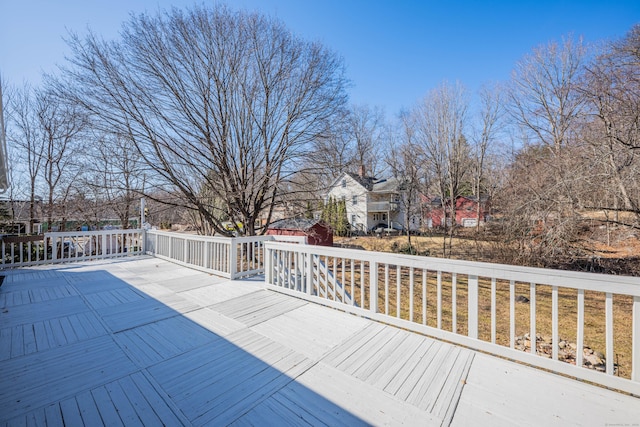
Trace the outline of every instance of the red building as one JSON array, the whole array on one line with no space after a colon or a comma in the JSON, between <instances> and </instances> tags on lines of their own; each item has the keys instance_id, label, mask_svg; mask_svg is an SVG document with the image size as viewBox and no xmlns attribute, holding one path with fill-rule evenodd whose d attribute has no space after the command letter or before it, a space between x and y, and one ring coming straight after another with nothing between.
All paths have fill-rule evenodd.
<instances>
[{"instance_id":1,"label":"red building","mask_svg":"<svg viewBox=\"0 0 640 427\"><path fill-rule=\"evenodd\" d=\"M474 196L459 196L456 200L456 206L455 211L456 219L456 224L463 227L475 227L479 220L481 224L485 223L488 219L487 203L483 201L480 202L480 211L478 217L478 199ZM427 228L443 227L445 215L442 204L441 199L436 197L430 198L423 195L423 217ZM447 206L446 211L447 216L451 215L449 206ZM447 225L451 225L451 220L447 217Z\"/></svg>"},{"instance_id":2,"label":"red building","mask_svg":"<svg viewBox=\"0 0 640 427\"><path fill-rule=\"evenodd\" d=\"M314 245L329 246L333 246L333 231L330 226L321 221L313 219L284 219L273 222L269 227L265 235L284 236L305 236L307 239L307 244Z\"/></svg>"}]
</instances>

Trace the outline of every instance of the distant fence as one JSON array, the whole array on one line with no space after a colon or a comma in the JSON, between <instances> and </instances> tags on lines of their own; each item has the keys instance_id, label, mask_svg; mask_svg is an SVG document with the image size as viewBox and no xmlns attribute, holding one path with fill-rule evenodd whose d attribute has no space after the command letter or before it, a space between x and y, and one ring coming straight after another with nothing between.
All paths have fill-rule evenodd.
<instances>
[{"instance_id":1,"label":"distant fence","mask_svg":"<svg viewBox=\"0 0 640 427\"><path fill-rule=\"evenodd\" d=\"M267 242L265 246L265 279L268 286L279 291L339 309L490 353L635 394L640 396L640 279L634 278L531 268L315 246ZM587 343L596 349L584 348Z\"/></svg>"},{"instance_id":2,"label":"distant fence","mask_svg":"<svg viewBox=\"0 0 640 427\"><path fill-rule=\"evenodd\" d=\"M305 237L269 236L252 236L231 238L215 236L202 236L150 230L146 232L145 250L147 254L203 271L229 278L235 279L264 273L264 243L273 240L301 243L305 243Z\"/></svg>"},{"instance_id":3,"label":"distant fence","mask_svg":"<svg viewBox=\"0 0 640 427\"><path fill-rule=\"evenodd\" d=\"M129 256L143 254L143 230L102 230L100 231L65 232L54 232L31 236L3 236L0 245L0 268L11 268L53 263L73 262L88 260Z\"/></svg>"}]
</instances>

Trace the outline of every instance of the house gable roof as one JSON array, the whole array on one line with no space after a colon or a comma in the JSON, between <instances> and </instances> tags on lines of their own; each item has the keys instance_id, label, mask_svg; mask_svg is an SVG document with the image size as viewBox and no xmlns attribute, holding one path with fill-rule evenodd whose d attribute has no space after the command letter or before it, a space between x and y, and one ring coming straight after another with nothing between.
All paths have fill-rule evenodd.
<instances>
[{"instance_id":1,"label":"house gable roof","mask_svg":"<svg viewBox=\"0 0 640 427\"><path fill-rule=\"evenodd\" d=\"M334 188L339 185L338 183L342 181L345 177L348 177L355 181L358 184L364 188L365 190L370 191L367 187L366 185L366 181L361 180L359 176L359 175L347 172L343 172L329 185L327 193L328 192L329 192ZM375 179L373 178L366 178L369 179Z\"/></svg>"},{"instance_id":2,"label":"house gable roof","mask_svg":"<svg viewBox=\"0 0 640 427\"><path fill-rule=\"evenodd\" d=\"M398 190L399 182L396 178L378 179L374 177L368 176L361 177L360 175L348 172L344 172L336 179L335 179L329 187L329 191L340 184L337 184L342 181L345 177L349 177L364 189L370 192L393 192Z\"/></svg>"}]
</instances>

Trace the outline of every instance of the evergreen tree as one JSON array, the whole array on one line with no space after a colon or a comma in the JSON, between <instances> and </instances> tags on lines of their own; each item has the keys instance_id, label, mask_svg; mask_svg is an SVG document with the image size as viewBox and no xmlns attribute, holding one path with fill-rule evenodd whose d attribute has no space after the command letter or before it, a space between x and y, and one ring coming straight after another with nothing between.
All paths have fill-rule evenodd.
<instances>
[{"instance_id":1,"label":"evergreen tree","mask_svg":"<svg viewBox=\"0 0 640 427\"><path fill-rule=\"evenodd\" d=\"M341 236L346 236L347 234L349 225L347 217L346 207L346 203L344 200L340 200L337 205L336 210L336 219L334 229L336 235Z\"/></svg>"}]
</instances>

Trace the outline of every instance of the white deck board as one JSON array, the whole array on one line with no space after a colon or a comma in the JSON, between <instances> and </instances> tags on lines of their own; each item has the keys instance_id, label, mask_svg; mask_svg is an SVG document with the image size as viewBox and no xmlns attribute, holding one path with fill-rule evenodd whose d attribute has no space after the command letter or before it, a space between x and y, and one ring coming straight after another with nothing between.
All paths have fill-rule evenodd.
<instances>
[{"instance_id":1,"label":"white deck board","mask_svg":"<svg viewBox=\"0 0 640 427\"><path fill-rule=\"evenodd\" d=\"M197 303L202 306L209 306L254 292L262 289L262 286L251 283L252 282L243 283L243 286L239 286L233 282L225 281L208 286L200 287L182 292L179 292L181 296Z\"/></svg>"},{"instance_id":2,"label":"white deck board","mask_svg":"<svg viewBox=\"0 0 640 427\"><path fill-rule=\"evenodd\" d=\"M150 366L217 339L216 335L182 316L176 316L131 329L116 334L115 339L122 347L127 349L132 358L141 366Z\"/></svg>"},{"instance_id":3,"label":"white deck board","mask_svg":"<svg viewBox=\"0 0 640 427\"><path fill-rule=\"evenodd\" d=\"M240 330L246 328L246 325L236 320L226 316L208 308L197 309L183 314L184 317L190 320L215 334L222 336L226 336L232 333Z\"/></svg>"},{"instance_id":4,"label":"white deck board","mask_svg":"<svg viewBox=\"0 0 640 427\"><path fill-rule=\"evenodd\" d=\"M291 311L253 326L252 329L292 349L313 359L318 360L326 353L350 337L359 333L369 322L361 318L335 310L328 309L314 304L307 304ZM307 333L312 330L315 333Z\"/></svg>"},{"instance_id":5,"label":"white deck board","mask_svg":"<svg viewBox=\"0 0 640 427\"><path fill-rule=\"evenodd\" d=\"M469 373L459 404L460 412L453 417L453 425L468 425L467 417L471 416L487 425L495 424L532 426L537 425L562 426L569 425L632 425L640 422L640 399L632 397L601 388L589 386L582 382L576 381L529 367L479 354L474 357L473 369ZM531 412L532 404L536 409L534 417Z\"/></svg>"},{"instance_id":6,"label":"white deck board","mask_svg":"<svg viewBox=\"0 0 640 427\"><path fill-rule=\"evenodd\" d=\"M249 326L253 326L293 310L307 304L305 301L268 291L262 290L244 296L231 299L211 306L211 309L241 322Z\"/></svg>"},{"instance_id":7,"label":"white deck board","mask_svg":"<svg viewBox=\"0 0 640 427\"><path fill-rule=\"evenodd\" d=\"M3 309L0 318L0 329L9 325L15 326L16 325L29 323L76 314L85 311L90 310L79 296L73 296L59 300L53 300L15 306Z\"/></svg>"},{"instance_id":8,"label":"white deck board","mask_svg":"<svg viewBox=\"0 0 640 427\"><path fill-rule=\"evenodd\" d=\"M165 319L179 315L178 312L154 299L144 299L139 301L113 306L103 308L96 311L101 317L112 332L117 332Z\"/></svg>"},{"instance_id":9,"label":"white deck board","mask_svg":"<svg viewBox=\"0 0 640 427\"><path fill-rule=\"evenodd\" d=\"M230 281L148 257L111 261L88 262L10 271L0 292L0 425L308 425L509 425L633 424L640 420L639 399L492 357L265 289L259 281Z\"/></svg>"},{"instance_id":10,"label":"white deck board","mask_svg":"<svg viewBox=\"0 0 640 427\"><path fill-rule=\"evenodd\" d=\"M440 425L440 420L414 406L409 404L394 396L372 387L362 381L323 363L319 363L299 378L281 393L290 400L302 407L314 404L325 408L313 410L314 414L323 423L336 424L334 419L331 415L340 409L340 419L352 420L346 424L397 425ZM316 396L332 396L331 401L318 400Z\"/></svg>"}]
</instances>

